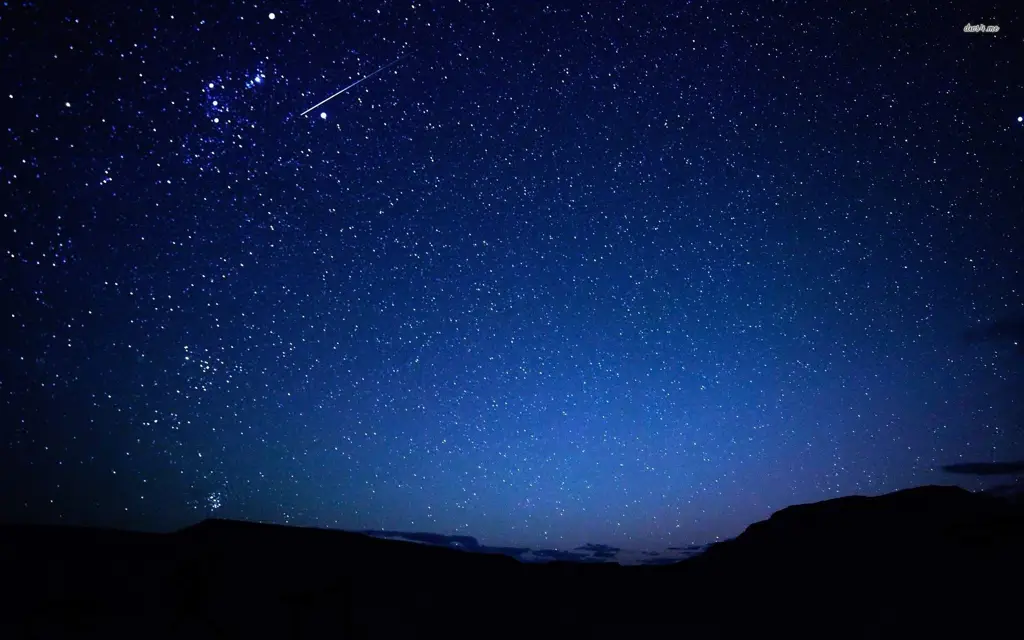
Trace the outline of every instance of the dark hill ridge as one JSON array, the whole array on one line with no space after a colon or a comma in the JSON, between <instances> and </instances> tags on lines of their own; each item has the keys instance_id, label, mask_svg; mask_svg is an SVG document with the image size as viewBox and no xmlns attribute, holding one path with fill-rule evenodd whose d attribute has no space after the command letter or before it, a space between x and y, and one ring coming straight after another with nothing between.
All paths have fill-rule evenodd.
<instances>
[{"instance_id":1,"label":"dark hill ridge","mask_svg":"<svg viewBox=\"0 0 1024 640\"><path fill-rule=\"evenodd\" d=\"M315 637L415 637L438 634L486 637L495 633L582 634L616 637L671 633L674 637L721 637L764 632L813 637L890 637L1019 635L1016 611L1024 535L1024 510L1009 501L952 487L923 487L877 497L849 497L787 508L690 560L665 566L572 563L526 564L506 555L479 553L338 531L212 520L166 535L66 527L0 526L0 558L6 598L0 600L0 637L298 638Z\"/></svg>"},{"instance_id":2,"label":"dark hill ridge","mask_svg":"<svg viewBox=\"0 0 1024 640\"><path fill-rule=\"evenodd\" d=\"M1005 546L1020 532L1020 513L997 496L972 493L958 487L929 486L904 490L876 497L849 496L816 503L790 506L775 513L767 520L753 524L737 538L710 546L705 555L713 559L721 557L744 557L750 554L760 556L768 546L796 554L818 553L825 548L843 545L884 553L898 545L905 554L918 554L923 549L955 545L963 551L977 551L992 545ZM764 559L778 556L772 553Z\"/></svg>"},{"instance_id":3,"label":"dark hill ridge","mask_svg":"<svg viewBox=\"0 0 1024 640\"><path fill-rule=\"evenodd\" d=\"M962 571L979 580L985 572L1003 573L999 568L1021 562L1024 537L1024 511L1019 503L984 493L972 493L957 487L926 486L874 497L853 496L788 507L773 514L769 519L752 525L736 538L712 545L701 555L677 567L714 573L761 576L784 570L807 579L823 579L839 573L847 580L867 580L876 575L890 574L887 584L893 588L927 575L949 581ZM745 584L756 584L757 580L749 577Z\"/></svg>"}]
</instances>

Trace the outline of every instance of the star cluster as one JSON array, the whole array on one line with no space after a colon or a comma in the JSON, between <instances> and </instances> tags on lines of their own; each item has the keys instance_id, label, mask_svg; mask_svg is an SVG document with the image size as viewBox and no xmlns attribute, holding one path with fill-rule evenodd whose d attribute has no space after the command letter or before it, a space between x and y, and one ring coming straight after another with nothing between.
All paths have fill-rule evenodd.
<instances>
[{"instance_id":1,"label":"star cluster","mask_svg":"<svg viewBox=\"0 0 1024 640\"><path fill-rule=\"evenodd\" d=\"M3 347L0 514L2 518L168 530L210 515L314 526L473 535L487 544L571 549L589 542L655 550L728 537L783 506L852 493L875 494L928 482L981 484L941 473L943 464L1022 458L1020 353L1010 342L965 342L964 332L1022 314L1021 268L1024 138L1019 14L963 16L927 5L776 2L763 12L749 3L310 3L284 5L153 3L128 6L21 4L5 11L4 152L0 155ZM394 65L302 116L327 96L394 61ZM1000 26L998 33L964 33L966 19Z\"/></svg>"}]
</instances>

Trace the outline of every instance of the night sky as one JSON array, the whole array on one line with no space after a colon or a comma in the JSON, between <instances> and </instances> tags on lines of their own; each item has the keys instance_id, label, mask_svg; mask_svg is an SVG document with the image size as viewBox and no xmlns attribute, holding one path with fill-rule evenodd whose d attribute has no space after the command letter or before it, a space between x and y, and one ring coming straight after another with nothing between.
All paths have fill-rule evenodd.
<instances>
[{"instance_id":1,"label":"night sky","mask_svg":"<svg viewBox=\"0 0 1024 640\"><path fill-rule=\"evenodd\" d=\"M488 544L570 549L587 542L651 550L729 537L784 506L855 493L872 495L932 482L982 489L994 479L943 473L942 465L1024 460L1023 332L997 331L1024 316L1024 16L1014 2L962 11L922 3L770 2L538 3L501 2L71 3L7 3L0 11L2 133L0 236L0 519L172 530L212 516L311 526L471 535ZM964 32L967 24L997 25L998 33ZM303 112L386 65L391 65L312 110Z\"/></svg>"}]
</instances>

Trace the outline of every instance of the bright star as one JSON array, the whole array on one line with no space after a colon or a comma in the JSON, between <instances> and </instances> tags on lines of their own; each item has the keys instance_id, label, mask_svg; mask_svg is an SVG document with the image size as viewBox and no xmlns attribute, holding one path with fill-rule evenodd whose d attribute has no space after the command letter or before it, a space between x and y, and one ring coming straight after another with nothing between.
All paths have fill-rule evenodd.
<instances>
[{"instance_id":1,"label":"bright star","mask_svg":"<svg viewBox=\"0 0 1024 640\"><path fill-rule=\"evenodd\" d=\"M321 112L320 115L321 119L327 120L327 116L326 112Z\"/></svg>"}]
</instances>

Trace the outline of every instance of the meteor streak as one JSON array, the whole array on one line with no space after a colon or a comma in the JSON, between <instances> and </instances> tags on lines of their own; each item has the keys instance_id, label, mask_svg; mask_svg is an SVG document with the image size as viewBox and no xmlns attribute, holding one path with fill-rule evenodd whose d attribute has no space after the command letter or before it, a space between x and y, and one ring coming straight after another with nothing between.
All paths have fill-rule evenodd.
<instances>
[{"instance_id":1,"label":"meteor streak","mask_svg":"<svg viewBox=\"0 0 1024 640\"><path fill-rule=\"evenodd\" d=\"M405 55L390 63L381 67L368 75L352 83L320 102L309 108L300 114L300 116L304 116L311 111L333 99L366 80L374 76L396 64L407 57L409 55Z\"/></svg>"}]
</instances>

